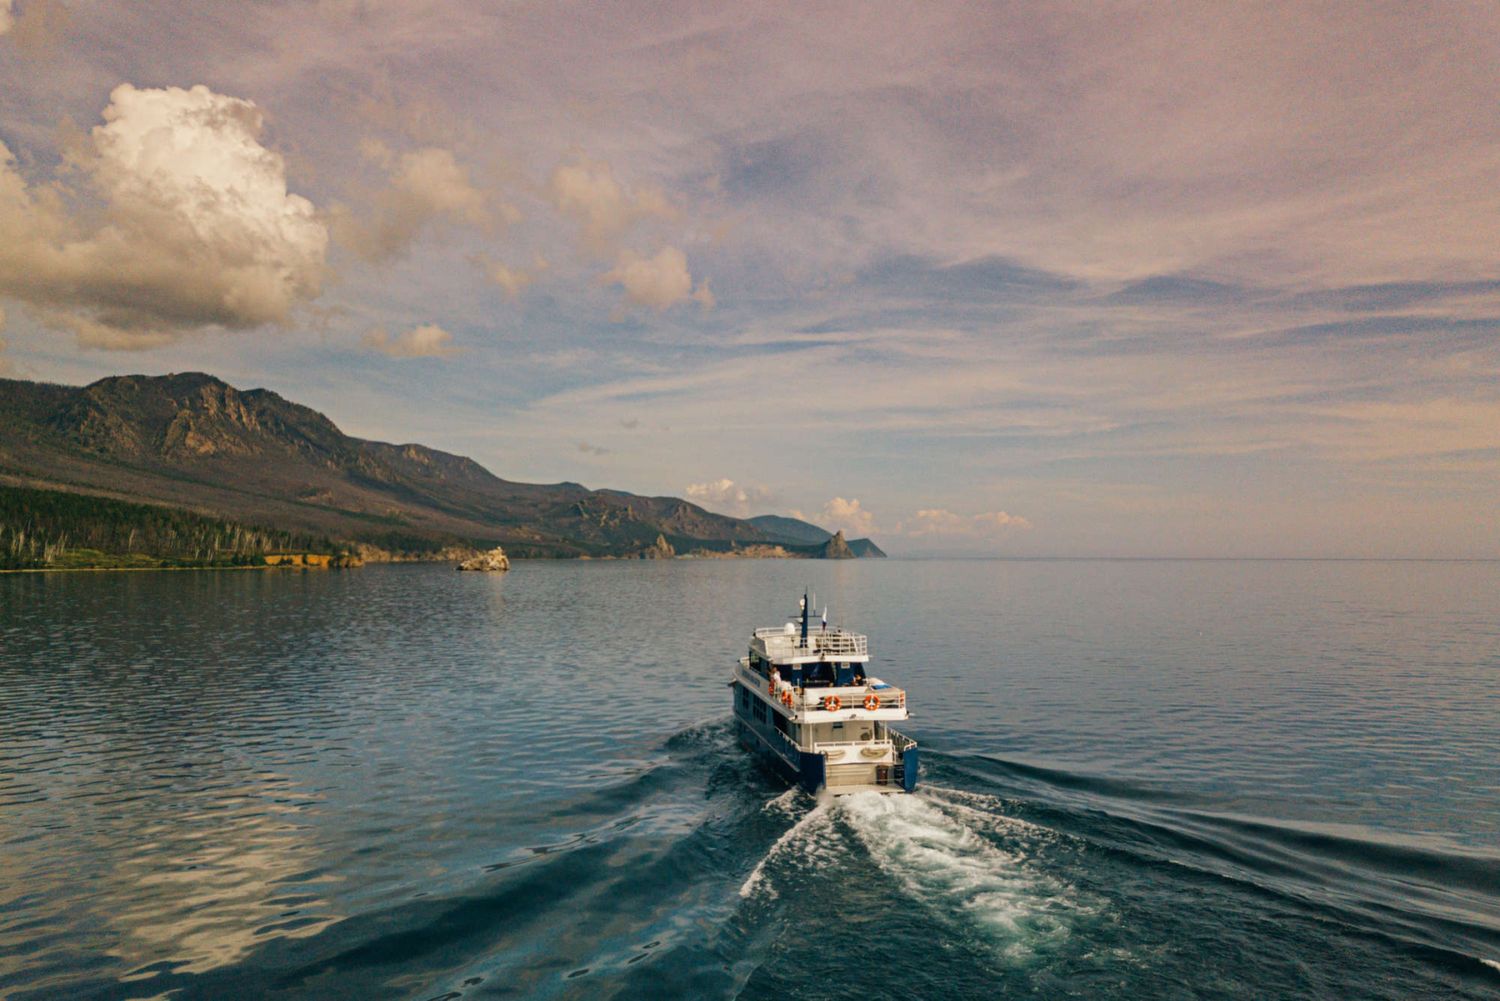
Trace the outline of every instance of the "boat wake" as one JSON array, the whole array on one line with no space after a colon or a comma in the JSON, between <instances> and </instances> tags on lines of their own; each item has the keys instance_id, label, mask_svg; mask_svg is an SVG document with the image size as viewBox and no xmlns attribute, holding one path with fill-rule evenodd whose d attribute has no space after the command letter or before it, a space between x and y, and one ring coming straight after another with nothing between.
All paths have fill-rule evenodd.
<instances>
[{"instance_id":1,"label":"boat wake","mask_svg":"<svg viewBox=\"0 0 1500 1001\"><path fill-rule=\"evenodd\" d=\"M1029 841L1047 833L1035 826L943 802L928 796L889 796L858 794L839 801L840 812L878 867L898 881L907 894L962 931L967 930L982 939L996 955L1011 963L1026 963L1039 953L1054 951L1070 937L1076 924L1099 913L1101 905L1085 900L1077 890L1030 863Z\"/></svg>"},{"instance_id":2,"label":"boat wake","mask_svg":"<svg viewBox=\"0 0 1500 1001\"><path fill-rule=\"evenodd\" d=\"M832 825L832 814L828 802L819 802L776 839L740 887L738 895L745 900L761 895L773 900L779 895L775 887L767 882L766 874L768 866L787 856L795 856L802 860L810 859ZM766 805L769 812L785 812L797 798L809 798L794 788Z\"/></svg>"},{"instance_id":3,"label":"boat wake","mask_svg":"<svg viewBox=\"0 0 1500 1001\"><path fill-rule=\"evenodd\" d=\"M966 795L935 789L931 795L885 795L873 792L817 800L793 790L766 803L762 813L796 819L771 844L738 889L741 899L769 905L794 886L798 900L806 904L810 895L837 897L852 905L894 895L925 909L955 938L1005 966L1026 964L1041 954L1054 953L1070 939L1078 923L1098 915L1104 907L1036 864L1035 848L1058 835L1046 829L958 801Z\"/></svg>"}]
</instances>

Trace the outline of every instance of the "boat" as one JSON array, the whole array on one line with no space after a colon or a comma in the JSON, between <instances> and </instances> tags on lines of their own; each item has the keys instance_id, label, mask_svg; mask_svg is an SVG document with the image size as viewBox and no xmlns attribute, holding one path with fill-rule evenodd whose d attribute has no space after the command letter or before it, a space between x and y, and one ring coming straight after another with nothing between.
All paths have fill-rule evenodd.
<instances>
[{"instance_id":1,"label":"boat","mask_svg":"<svg viewBox=\"0 0 1500 1001\"><path fill-rule=\"evenodd\" d=\"M869 791L886 793L913 792L918 778L918 744L891 726L909 718L905 691L869 674L868 637L840 628L828 628L826 608L819 626L812 627L809 594L803 593L798 618L779 626L754 629L747 657L740 658L729 686L733 689L735 726L741 742L789 781L815 795L825 790L834 796Z\"/></svg>"}]
</instances>

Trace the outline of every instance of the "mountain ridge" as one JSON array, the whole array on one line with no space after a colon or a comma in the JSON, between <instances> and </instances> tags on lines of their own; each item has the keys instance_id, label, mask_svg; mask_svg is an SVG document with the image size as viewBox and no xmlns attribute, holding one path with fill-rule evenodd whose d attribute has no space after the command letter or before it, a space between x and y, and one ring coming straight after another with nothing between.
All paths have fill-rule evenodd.
<instances>
[{"instance_id":1,"label":"mountain ridge","mask_svg":"<svg viewBox=\"0 0 1500 1001\"><path fill-rule=\"evenodd\" d=\"M325 414L266 389L239 390L209 373L189 372L162 376L114 375L80 387L0 378L0 482L164 505L392 550L433 553L451 545L504 546L517 556L640 556L664 539L679 553L760 551L784 542L748 521L713 513L677 497L650 497L570 483L536 484L503 480L472 459L414 443L377 442L346 435ZM786 546L789 555L815 556L816 545Z\"/></svg>"}]
</instances>

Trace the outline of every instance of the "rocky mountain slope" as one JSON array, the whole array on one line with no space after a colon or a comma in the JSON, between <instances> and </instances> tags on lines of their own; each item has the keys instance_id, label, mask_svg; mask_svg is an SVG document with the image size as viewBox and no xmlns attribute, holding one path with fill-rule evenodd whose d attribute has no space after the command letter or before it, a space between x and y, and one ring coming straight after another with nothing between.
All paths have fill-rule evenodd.
<instances>
[{"instance_id":1,"label":"rocky mountain slope","mask_svg":"<svg viewBox=\"0 0 1500 1001\"><path fill-rule=\"evenodd\" d=\"M683 500L590 489L574 483L532 484L501 480L470 459L415 444L387 444L346 436L324 415L264 389L242 391L201 372L156 377L120 375L79 387L0 379L0 482L166 505L284 531L311 533L397 552L433 552L452 544L486 547L499 544L515 556L634 556L659 549L660 539L678 553L748 550L787 541L746 521L715 514ZM818 545L787 546L792 555L818 556Z\"/></svg>"}]
</instances>

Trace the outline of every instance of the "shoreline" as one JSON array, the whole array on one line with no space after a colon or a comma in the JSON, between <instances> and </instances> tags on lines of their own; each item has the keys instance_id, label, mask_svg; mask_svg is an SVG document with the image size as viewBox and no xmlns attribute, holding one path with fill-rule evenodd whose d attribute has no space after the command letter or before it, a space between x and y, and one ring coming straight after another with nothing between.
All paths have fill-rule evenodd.
<instances>
[{"instance_id":1,"label":"shoreline","mask_svg":"<svg viewBox=\"0 0 1500 1001\"><path fill-rule=\"evenodd\" d=\"M34 574L88 572L157 572L202 571L314 570L337 569L348 569L300 565L264 565L220 566L139 567L51 567L4 569L0 570L0 574Z\"/></svg>"}]
</instances>

